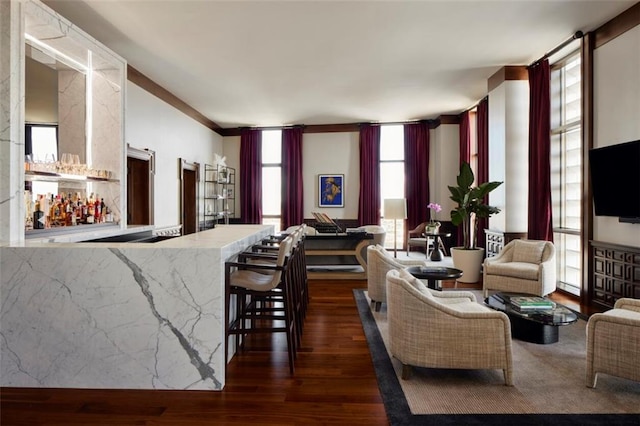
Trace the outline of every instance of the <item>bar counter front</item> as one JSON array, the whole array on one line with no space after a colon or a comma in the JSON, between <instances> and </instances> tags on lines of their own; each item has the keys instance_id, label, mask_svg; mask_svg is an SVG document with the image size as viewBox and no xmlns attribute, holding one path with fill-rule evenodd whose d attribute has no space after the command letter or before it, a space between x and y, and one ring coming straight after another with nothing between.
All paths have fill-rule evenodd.
<instances>
[{"instance_id":1,"label":"bar counter front","mask_svg":"<svg viewBox=\"0 0 640 426\"><path fill-rule=\"evenodd\" d=\"M220 225L214 229L153 243L23 243L0 247L1 308L0 327L1 341L0 386L11 387L220 390L225 386L224 346L224 262L273 232L273 227L264 225Z\"/></svg>"}]
</instances>

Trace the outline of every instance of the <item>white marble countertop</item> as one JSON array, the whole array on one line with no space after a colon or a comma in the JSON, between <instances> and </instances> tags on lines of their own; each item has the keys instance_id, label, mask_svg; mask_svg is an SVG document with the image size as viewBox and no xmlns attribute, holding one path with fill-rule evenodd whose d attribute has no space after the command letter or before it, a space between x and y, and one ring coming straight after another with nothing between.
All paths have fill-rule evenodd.
<instances>
[{"instance_id":1,"label":"white marble countertop","mask_svg":"<svg viewBox=\"0 0 640 426\"><path fill-rule=\"evenodd\" d=\"M236 224L232 225L219 225L215 228L179 237L170 238L153 243L119 242L80 242L85 240L152 230L154 226L133 226L124 230L118 229L111 232L104 231L100 233L84 233L61 235L52 241L51 238L35 239L5 245L9 247L68 247L91 248L140 248L147 249L170 248L222 248L258 231L273 227L269 225L246 224Z\"/></svg>"},{"instance_id":2,"label":"white marble countertop","mask_svg":"<svg viewBox=\"0 0 640 426\"><path fill-rule=\"evenodd\" d=\"M74 243L93 239L109 237L147 231L154 231L155 225L133 225L123 229L118 225L103 227L90 230L79 230L79 232L56 234L43 234L40 236L35 236L30 238L26 238L24 242L9 243L0 245L10 247L35 247L42 244L61 243Z\"/></svg>"}]
</instances>

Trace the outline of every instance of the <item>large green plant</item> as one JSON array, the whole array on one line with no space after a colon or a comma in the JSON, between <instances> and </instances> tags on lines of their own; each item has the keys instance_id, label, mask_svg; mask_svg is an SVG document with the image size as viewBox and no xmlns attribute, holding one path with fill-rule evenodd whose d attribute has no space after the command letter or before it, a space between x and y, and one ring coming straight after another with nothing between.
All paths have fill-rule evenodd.
<instances>
[{"instance_id":1,"label":"large green plant","mask_svg":"<svg viewBox=\"0 0 640 426\"><path fill-rule=\"evenodd\" d=\"M457 203L457 208L451 211L451 219L454 226L462 225L464 249L475 249L477 241L477 218L487 218L494 214L500 212L500 209L483 203L484 197L503 183L498 181L482 183L475 187L470 186L474 183L474 175L469 164L465 162L460 167L460 171L457 177L457 186L448 186L451 194L450 199Z\"/></svg>"}]
</instances>

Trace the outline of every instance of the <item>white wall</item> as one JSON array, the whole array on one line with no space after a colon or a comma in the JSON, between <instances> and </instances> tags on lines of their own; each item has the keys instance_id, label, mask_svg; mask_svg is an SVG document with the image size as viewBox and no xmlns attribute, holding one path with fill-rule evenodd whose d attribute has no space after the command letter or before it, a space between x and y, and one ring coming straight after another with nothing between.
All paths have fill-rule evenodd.
<instances>
[{"instance_id":1,"label":"white wall","mask_svg":"<svg viewBox=\"0 0 640 426\"><path fill-rule=\"evenodd\" d=\"M358 213L360 179L359 156L359 134L355 132L340 132L338 133L309 133L303 135L303 178L305 191L304 200L304 217L310 219L312 211L322 212L334 219L357 219ZM318 208L318 174L345 174L343 192L344 208Z\"/></svg>"},{"instance_id":2,"label":"white wall","mask_svg":"<svg viewBox=\"0 0 640 426\"><path fill-rule=\"evenodd\" d=\"M597 148L640 139L640 26L637 26L595 50L594 55L594 147ZM640 247L640 224L619 223L617 218L594 216L594 240Z\"/></svg>"},{"instance_id":3,"label":"white wall","mask_svg":"<svg viewBox=\"0 0 640 426\"><path fill-rule=\"evenodd\" d=\"M127 96L125 140L133 148L154 150L156 154L156 168L154 192L154 224L158 227L180 224L180 198L179 157L189 162L199 162L203 170L205 163L213 165L214 153L223 154L222 137L168 104L128 81L127 86Z\"/></svg>"},{"instance_id":4,"label":"white wall","mask_svg":"<svg viewBox=\"0 0 640 426\"><path fill-rule=\"evenodd\" d=\"M489 92L489 181L501 181L505 183L489 194L489 204L501 209L500 213L490 218L489 229L507 232L527 232L528 226L528 131L529 91L528 80L508 80Z\"/></svg>"},{"instance_id":5,"label":"white wall","mask_svg":"<svg viewBox=\"0 0 640 426\"><path fill-rule=\"evenodd\" d=\"M430 157L429 166L430 198L428 202L439 203L442 207L442 211L434 215L436 219L442 221L451 221L450 212L455 208L455 204L450 198L450 193L447 186L455 186L457 177L459 170L459 124L442 124L430 132Z\"/></svg>"}]
</instances>

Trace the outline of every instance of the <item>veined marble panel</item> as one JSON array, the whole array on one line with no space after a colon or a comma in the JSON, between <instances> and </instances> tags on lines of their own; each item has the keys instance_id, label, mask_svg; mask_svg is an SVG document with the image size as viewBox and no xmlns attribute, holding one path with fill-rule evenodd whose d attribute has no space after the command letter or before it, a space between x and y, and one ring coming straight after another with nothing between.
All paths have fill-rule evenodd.
<instances>
[{"instance_id":1,"label":"veined marble panel","mask_svg":"<svg viewBox=\"0 0 640 426\"><path fill-rule=\"evenodd\" d=\"M230 225L224 229L215 229L154 244L126 243L47 244L36 247L0 247L1 286L0 343L2 354L0 362L1 386L30 387L221 390L225 384L224 346L224 261L272 232L271 226Z\"/></svg>"}]
</instances>

